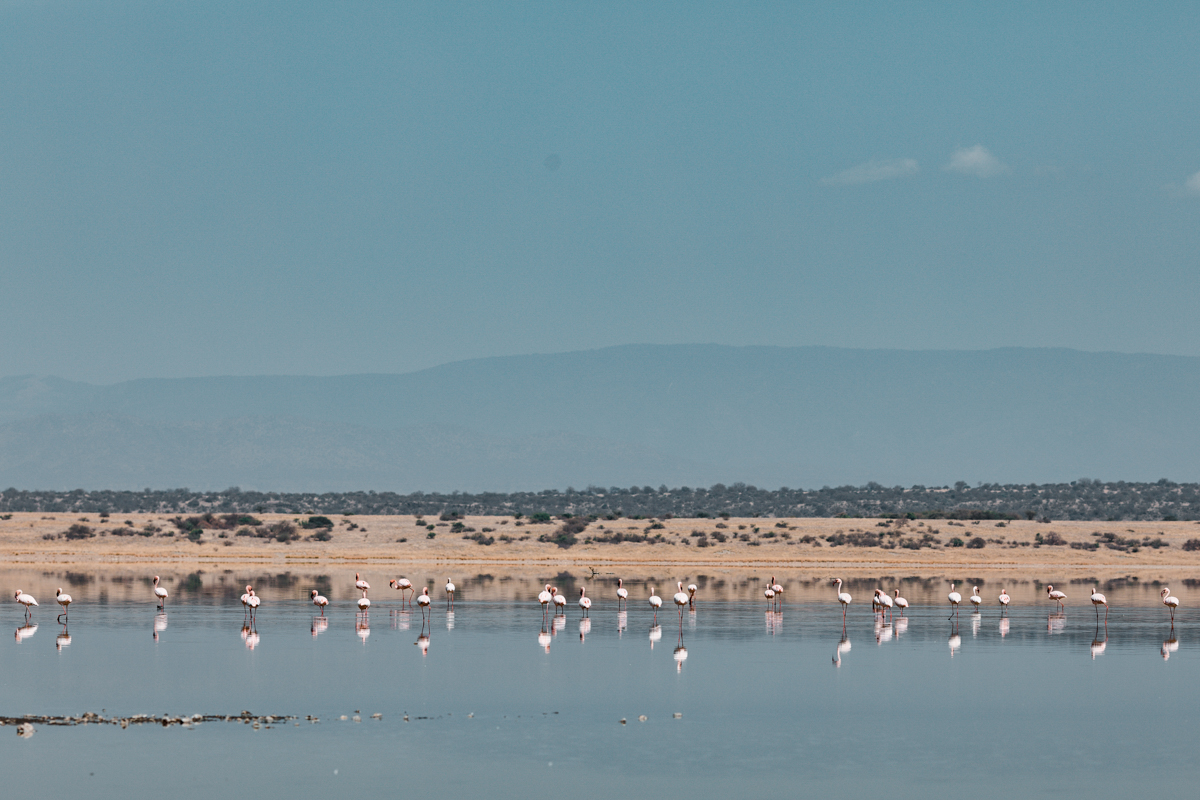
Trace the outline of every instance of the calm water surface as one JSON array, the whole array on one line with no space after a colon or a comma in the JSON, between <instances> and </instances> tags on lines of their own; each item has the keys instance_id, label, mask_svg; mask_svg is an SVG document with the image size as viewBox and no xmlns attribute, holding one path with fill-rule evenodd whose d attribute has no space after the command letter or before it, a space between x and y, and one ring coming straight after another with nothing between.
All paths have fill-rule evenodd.
<instances>
[{"instance_id":1,"label":"calm water surface","mask_svg":"<svg viewBox=\"0 0 1200 800\"><path fill-rule=\"evenodd\" d=\"M0 750L5 797L80 794L98 798L228 796L235 792L261 797L377 794L608 797L837 794L846 796L1125 797L1151 790L1190 795L1200 778L1192 735L1200 692L1196 653L1200 615L1181 609L1172 630L1164 608L1114 609L1105 631L1090 607L1074 606L1058 619L1044 606L1015 608L1003 624L995 607L948 622L943 607L917 607L888 627L877 624L866 603L852 607L843 633L842 612L833 604L789 604L777 615L752 602L702 602L695 613L660 612L658 629L640 602L622 618L609 601L596 601L589 628L572 601L566 619L544 627L537 603L462 602L452 616L437 603L422 632L421 612L398 612L395 600L375 603L366 629L349 601L333 603L323 630L306 602L287 599L262 606L254 635L244 636L242 606L171 603L164 618L148 603L75 606L63 647L51 596L34 613L37 631L22 638L20 606L3 607L12 635L0 648L0 714L239 714L316 715L321 721L254 731L248 725L213 723L182 727L41 726L28 741L6 728Z\"/></svg>"}]
</instances>

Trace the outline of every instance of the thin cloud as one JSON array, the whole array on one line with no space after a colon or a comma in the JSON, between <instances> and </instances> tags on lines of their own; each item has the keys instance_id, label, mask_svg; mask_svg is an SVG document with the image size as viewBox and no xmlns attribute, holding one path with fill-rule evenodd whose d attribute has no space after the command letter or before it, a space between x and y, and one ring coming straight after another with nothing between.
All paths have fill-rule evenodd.
<instances>
[{"instance_id":1,"label":"thin cloud","mask_svg":"<svg viewBox=\"0 0 1200 800\"><path fill-rule=\"evenodd\" d=\"M1184 184L1184 191L1190 195L1200 195L1200 170L1187 179Z\"/></svg>"},{"instance_id":2,"label":"thin cloud","mask_svg":"<svg viewBox=\"0 0 1200 800\"><path fill-rule=\"evenodd\" d=\"M919 172L919 166L917 161L913 159L894 159L890 160L873 160L847 169L832 176L821 179L821 183L827 185L856 185L886 180L913 176Z\"/></svg>"},{"instance_id":3,"label":"thin cloud","mask_svg":"<svg viewBox=\"0 0 1200 800\"><path fill-rule=\"evenodd\" d=\"M977 145L969 148L960 148L955 151L945 169L962 174L982 178L994 177L1010 172L1009 167L1001 162L982 145Z\"/></svg>"}]
</instances>

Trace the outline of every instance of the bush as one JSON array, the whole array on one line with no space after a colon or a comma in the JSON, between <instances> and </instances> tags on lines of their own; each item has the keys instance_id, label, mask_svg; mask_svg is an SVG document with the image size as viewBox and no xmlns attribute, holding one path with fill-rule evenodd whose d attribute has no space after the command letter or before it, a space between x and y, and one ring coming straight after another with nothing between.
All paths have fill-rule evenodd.
<instances>
[{"instance_id":1,"label":"bush","mask_svg":"<svg viewBox=\"0 0 1200 800\"><path fill-rule=\"evenodd\" d=\"M528 516L529 522L536 523L548 523L552 520L550 514L545 512L538 512Z\"/></svg>"},{"instance_id":2,"label":"bush","mask_svg":"<svg viewBox=\"0 0 1200 800\"><path fill-rule=\"evenodd\" d=\"M198 543L200 542L202 535L202 530L198 528L193 528L187 532L187 537L192 541Z\"/></svg>"},{"instance_id":3,"label":"bush","mask_svg":"<svg viewBox=\"0 0 1200 800\"><path fill-rule=\"evenodd\" d=\"M69 540L75 541L89 538L93 538L96 534L90 527L78 523L70 526L65 533L65 537Z\"/></svg>"},{"instance_id":4,"label":"bush","mask_svg":"<svg viewBox=\"0 0 1200 800\"><path fill-rule=\"evenodd\" d=\"M440 515L439 519L444 522L462 519L462 514L454 511L445 511ZM550 515L546 515L548 521Z\"/></svg>"},{"instance_id":5,"label":"bush","mask_svg":"<svg viewBox=\"0 0 1200 800\"><path fill-rule=\"evenodd\" d=\"M282 521L272 526L268 529L271 535L277 542L284 543L301 538L300 537L294 525L287 521Z\"/></svg>"},{"instance_id":6,"label":"bush","mask_svg":"<svg viewBox=\"0 0 1200 800\"><path fill-rule=\"evenodd\" d=\"M725 534L718 531L711 534L711 537L718 542L722 543L726 542L728 537Z\"/></svg>"},{"instance_id":7,"label":"bush","mask_svg":"<svg viewBox=\"0 0 1200 800\"><path fill-rule=\"evenodd\" d=\"M985 547L986 541L980 537L975 537L966 543L966 547L969 549L981 549Z\"/></svg>"},{"instance_id":8,"label":"bush","mask_svg":"<svg viewBox=\"0 0 1200 800\"><path fill-rule=\"evenodd\" d=\"M705 535L701 535L696 541L696 547L708 547L709 545L708 537Z\"/></svg>"},{"instance_id":9,"label":"bush","mask_svg":"<svg viewBox=\"0 0 1200 800\"><path fill-rule=\"evenodd\" d=\"M328 517L322 516L310 516L307 521L301 523L301 527L307 529L332 529L335 525Z\"/></svg>"},{"instance_id":10,"label":"bush","mask_svg":"<svg viewBox=\"0 0 1200 800\"><path fill-rule=\"evenodd\" d=\"M322 542L330 541L332 537L330 530L322 528L308 537L311 540Z\"/></svg>"},{"instance_id":11,"label":"bush","mask_svg":"<svg viewBox=\"0 0 1200 800\"><path fill-rule=\"evenodd\" d=\"M951 538L947 545L947 546L952 547L963 547L965 543L963 540L957 537Z\"/></svg>"},{"instance_id":12,"label":"bush","mask_svg":"<svg viewBox=\"0 0 1200 800\"><path fill-rule=\"evenodd\" d=\"M1190 539L1185 542L1183 546L1183 550L1188 551L1193 551L1200 550L1200 539Z\"/></svg>"}]
</instances>

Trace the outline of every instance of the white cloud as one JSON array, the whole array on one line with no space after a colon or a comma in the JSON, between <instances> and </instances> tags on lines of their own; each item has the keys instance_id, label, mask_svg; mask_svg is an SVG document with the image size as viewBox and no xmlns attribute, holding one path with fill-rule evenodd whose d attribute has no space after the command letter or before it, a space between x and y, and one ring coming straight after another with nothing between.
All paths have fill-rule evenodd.
<instances>
[{"instance_id":1,"label":"white cloud","mask_svg":"<svg viewBox=\"0 0 1200 800\"><path fill-rule=\"evenodd\" d=\"M1200 170L1187 179L1184 184L1184 189L1187 194L1194 195L1200 195Z\"/></svg>"},{"instance_id":2,"label":"white cloud","mask_svg":"<svg viewBox=\"0 0 1200 800\"><path fill-rule=\"evenodd\" d=\"M918 162L913 159L894 159L878 161L874 160L855 166L829 177L823 178L820 182L826 185L856 185L897 178L909 177L918 173L919 169Z\"/></svg>"},{"instance_id":3,"label":"white cloud","mask_svg":"<svg viewBox=\"0 0 1200 800\"><path fill-rule=\"evenodd\" d=\"M995 177L1010 172L1009 167L1001 162L982 145L977 145L969 148L960 148L955 151L945 169L967 175L983 178Z\"/></svg>"}]
</instances>

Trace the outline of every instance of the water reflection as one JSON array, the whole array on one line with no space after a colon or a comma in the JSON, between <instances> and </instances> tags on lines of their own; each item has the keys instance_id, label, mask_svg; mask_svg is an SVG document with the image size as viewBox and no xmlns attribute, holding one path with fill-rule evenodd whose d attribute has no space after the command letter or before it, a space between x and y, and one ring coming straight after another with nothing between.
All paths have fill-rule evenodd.
<instances>
[{"instance_id":1,"label":"water reflection","mask_svg":"<svg viewBox=\"0 0 1200 800\"><path fill-rule=\"evenodd\" d=\"M19 643L33 636L36 632L38 628L37 624L28 623L16 629L15 636L15 641Z\"/></svg>"},{"instance_id":2,"label":"water reflection","mask_svg":"<svg viewBox=\"0 0 1200 800\"><path fill-rule=\"evenodd\" d=\"M543 626L538 636L538 642L539 646L543 647L546 653L550 653L550 648L553 638L551 633Z\"/></svg>"},{"instance_id":3,"label":"water reflection","mask_svg":"<svg viewBox=\"0 0 1200 800\"><path fill-rule=\"evenodd\" d=\"M906 632L909 625L909 621L907 617L902 615L900 619L894 622L895 633L897 638Z\"/></svg>"},{"instance_id":4,"label":"water reflection","mask_svg":"<svg viewBox=\"0 0 1200 800\"><path fill-rule=\"evenodd\" d=\"M1098 656L1103 654L1107 645L1108 637L1107 624L1105 624L1103 631L1103 638L1101 638L1101 633L1100 626L1097 625L1092 642L1090 646L1090 653L1093 660Z\"/></svg>"},{"instance_id":5,"label":"water reflection","mask_svg":"<svg viewBox=\"0 0 1200 800\"><path fill-rule=\"evenodd\" d=\"M60 651L71 644L72 638L68 630L67 625L64 621L62 629L56 636L56 649Z\"/></svg>"},{"instance_id":6,"label":"water reflection","mask_svg":"<svg viewBox=\"0 0 1200 800\"><path fill-rule=\"evenodd\" d=\"M246 648L253 651L260 641L259 635L251 622L243 625L241 632L241 636L244 641Z\"/></svg>"},{"instance_id":7,"label":"water reflection","mask_svg":"<svg viewBox=\"0 0 1200 800\"><path fill-rule=\"evenodd\" d=\"M842 636L835 649L835 654L833 658L833 664L837 667L841 667L841 658L844 653L848 653L851 649L851 643L844 627L842 631Z\"/></svg>"},{"instance_id":8,"label":"water reflection","mask_svg":"<svg viewBox=\"0 0 1200 800\"><path fill-rule=\"evenodd\" d=\"M674 650L673 657L676 663L678 673L682 671L683 662L687 660L688 654L687 648L680 643Z\"/></svg>"},{"instance_id":9,"label":"water reflection","mask_svg":"<svg viewBox=\"0 0 1200 800\"><path fill-rule=\"evenodd\" d=\"M327 617L321 616L315 616L311 618L311 624L310 629L312 637L316 637L327 630L329 626L329 621Z\"/></svg>"},{"instance_id":10,"label":"water reflection","mask_svg":"<svg viewBox=\"0 0 1200 800\"><path fill-rule=\"evenodd\" d=\"M411 625L411 611L400 609L402 610L392 610L390 613L391 628L394 630L409 630Z\"/></svg>"},{"instance_id":11,"label":"water reflection","mask_svg":"<svg viewBox=\"0 0 1200 800\"><path fill-rule=\"evenodd\" d=\"M445 623L447 631L453 630L455 625L455 611L448 611L446 614L446 619Z\"/></svg>"},{"instance_id":12,"label":"water reflection","mask_svg":"<svg viewBox=\"0 0 1200 800\"><path fill-rule=\"evenodd\" d=\"M622 634L627 627L628 623L628 612L624 611L619 611L617 615L617 625L618 635Z\"/></svg>"},{"instance_id":13,"label":"water reflection","mask_svg":"<svg viewBox=\"0 0 1200 800\"><path fill-rule=\"evenodd\" d=\"M783 616L782 612L768 611L765 614L765 620L766 632L770 635L774 636L782 632L783 622Z\"/></svg>"},{"instance_id":14,"label":"water reflection","mask_svg":"<svg viewBox=\"0 0 1200 800\"><path fill-rule=\"evenodd\" d=\"M982 622L981 614L979 611L975 611L971 616L972 637L977 638Z\"/></svg>"},{"instance_id":15,"label":"water reflection","mask_svg":"<svg viewBox=\"0 0 1200 800\"><path fill-rule=\"evenodd\" d=\"M662 629L660 625L655 624L649 628L649 639L651 646L652 651L655 644L662 639Z\"/></svg>"},{"instance_id":16,"label":"water reflection","mask_svg":"<svg viewBox=\"0 0 1200 800\"><path fill-rule=\"evenodd\" d=\"M1164 661L1169 659L1171 654L1175 652L1179 649L1179 643L1172 625L1167 639L1163 641L1160 652Z\"/></svg>"},{"instance_id":17,"label":"water reflection","mask_svg":"<svg viewBox=\"0 0 1200 800\"><path fill-rule=\"evenodd\" d=\"M892 640L894 632L893 623L884 623L882 614L880 614L875 623L874 630L877 645L881 645Z\"/></svg>"},{"instance_id":18,"label":"water reflection","mask_svg":"<svg viewBox=\"0 0 1200 800\"><path fill-rule=\"evenodd\" d=\"M951 633L948 640L948 644L950 651L951 657L952 659L960 648L961 650L962 640L958 631L957 621L951 628Z\"/></svg>"},{"instance_id":19,"label":"water reflection","mask_svg":"<svg viewBox=\"0 0 1200 800\"><path fill-rule=\"evenodd\" d=\"M369 621L369 612L365 612L357 616L355 630L356 634L365 646L367 639L371 633Z\"/></svg>"},{"instance_id":20,"label":"water reflection","mask_svg":"<svg viewBox=\"0 0 1200 800\"><path fill-rule=\"evenodd\" d=\"M1002 639L1009 633L1010 627L1010 621L1007 616L1002 616L999 622L998 629ZM1001 614L1005 613L1003 610Z\"/></svg>"},{"instance_id":21,"label":"water reflection","mask_svg":"<svg viewBox=\"0 0 1200 800\"><path fill-rule=\"evenodd\" d=\"M427 632L427 625L429 625L429 620L423 617L422 627L415 645L420 648L422 656L427 656L431 640L430 636L431 632L431 624Z\"/></svg>"},{"instance_id":22,"label":"water reflection","mask_svg":"<svg viewBox=\"0 0 1200 800\"><path fill-rule=\"evenodd\" d=\"M579 620L579 628L580 642L584 641L587 634L591 632L591 619L586 617Z\"/></svg>"},{"instance_id":23,"label":"water reflection","mask_svg":"<svg viewBox=\"0 0 1200 800\"><path fill-rule=\"evenodd\" d=\"M1048 617L1047 631L1051 634L1059 634L1063 633L1065 629L1066 619L1065 612L1061 612L1056 614L1050 614Z\"/></svg>"},{"instance_id":24,"label":"water reflection","mask_svg":"<svg viewBox=\"0 0 1200 800\"><path fill-rule=\"evenodd\" d=\"M153 641L159 642L159 634L167 629L168 625L168 620L166 610L161 610L155 614L153 625Z\"/></svg>"}]
</instances>

